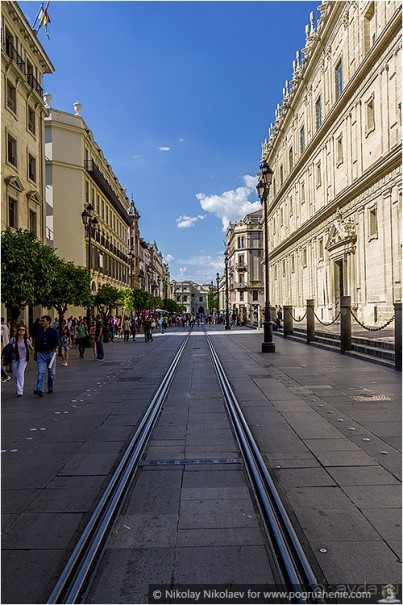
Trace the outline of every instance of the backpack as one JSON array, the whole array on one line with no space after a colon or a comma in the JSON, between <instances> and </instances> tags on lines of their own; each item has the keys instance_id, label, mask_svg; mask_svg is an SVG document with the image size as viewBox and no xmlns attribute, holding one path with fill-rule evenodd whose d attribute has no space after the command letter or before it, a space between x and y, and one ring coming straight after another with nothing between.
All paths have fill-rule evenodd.
<instances>
[{"instance_id":1,"label":"backpack","mask_svg":"<svg viewBox=\"0 0 403 605\"><path fill-rule=\"evenodd\" d=\"M3 365L11 365L15 355L13 343L10 342L3 348L2 353L3 361Z\"/></svg>"}]
</instances>

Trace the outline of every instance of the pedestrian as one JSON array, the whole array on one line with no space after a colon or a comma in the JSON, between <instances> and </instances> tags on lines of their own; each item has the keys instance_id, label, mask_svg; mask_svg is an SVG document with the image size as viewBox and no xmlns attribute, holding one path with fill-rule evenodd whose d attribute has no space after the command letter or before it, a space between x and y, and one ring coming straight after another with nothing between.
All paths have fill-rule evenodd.
<instances>
[{"instance_id":1,"label":"pedestrian","mask_svg":"<svg viewBox=\"0 0 403 605\"><path fill-rule=\"evenodd\" d=\"M124 316L123 325L124 342L125 341L129 342L130 331L131 327L129 318L126 316Z\"/></svg>"},{"instance_id":2,"label":"pedestrian","mask_svg":"<svg viewBox=\"0 0 403 605\"><path fill-rule=\"evenodd\" d=\"M133 316L131 320L131 330L133 341L135 341L136 334L138 330L137 321L136 323L136 318Z\"/></svg>"},{"instance_id":3,"label":"pedestrian","mask_svg":"<svg viewBox=\"0 0 403 605\"><path fill-rule=\"evenodd\" d=\"M164 327L165 329L164 322L162 315L158 320L159 326L160 326L160 330L161 334L164 334L165 330Z\"/></svg>"},{"instance_id":4,"label":"pedestrian","mask_svg":"<svg viewBox=\"0 0 403 605\"><path fill-rule=\"evenodd\" d=\"M100 316L99 313L96 317L96 329L95 336L97 356L96 359L99 360L103 360L104 358L103 332L103 323Z\"/></svg>"},{"instance_id":5,"label":"pedestrian","mask_svg":"<svg viewBox=\"0 0 403 605\"><path fill-rule=\"evenodd\" d=\"M69 351L72 345L72 343L70 333L67 327L65 327L62 329L60 341L61 339L61 344L62 366L68 366L69 355Z\"/></svg>"},{"instance_id":6,"label":"pedestrian","mask_svg":"<svg viewBox=\"0 0 403 605\"><path fill-rule=\"evenodd\" d=\"M93 319L91 324L90 331L90 337L93 353L93 357L95 360L97 356L96 351L96 343L95 339L96 329L96 321L97 320Z\"/></svg>"},{"instance_id":7,"label":"pedestrian","mask_svg":"<svg viewBox=\"0 0 403 605\"><path fill-rule=\"evenodd\" d=\"M76 342L78 343L79 353L79 358L84 359L85 347L88 335L88 331L85 322L81 319L78 324L78 325L76 333Z\"/></svg>"},{"instance_id":8,"label":"pedestrian","mask_svg":"<svg viewBox=\"0 0 403 605\"><path fill-rule=\"evenodd\" d=\"M16 397L23 397L24 380L26 367L29 360L29 350L34 351L33 345L28 337L27 328L26 326L20 325L17 330L17 335L12 337L10 341L14 348L12 364L12 369L16 386Z\"/></svg>"},{"instance_id":9,"label":"pedestrian","mask_svg":"<svg viewBox=\"0 0 403 605\"><path fill-rule=\"evenodd\" d=\"M47 374L48 394L53 393L54 387L56 367L56 357L60 343L59 335L56 329L51 327L52 318L48 315L41 316L41 323L42 329L38 332L35 344L35 349L34 358L38 365L37 386L33 393L41 398L43 395L46 372Z\"/></svg>"},{"instance_id":10,"label":"pedestrian","mask_svg":"<svg viewBox=\"0 0 403 605\"><path fill-rule=\"evenodd\" d=\"M144 319L143 327L144 329L145 341L146 343L153 340L152 337L151 330L152 330L151 326L151 322L149 318L148 317Z\"/></svg>"},{"instance_id":11,"label":"pedestrian","mask_svg":"<svg viewBox=\"0 0 403 605\"><path fill-rule=\"evenodd\" d=\"M5 318L1 316L1 352L7 344L9 344L10 338L10 331L8 326L5 322ZM11 378L3 367L3 363L7 365L2 354L1 367L1 382L8 382Z\"/></svg>"}]
</instances>

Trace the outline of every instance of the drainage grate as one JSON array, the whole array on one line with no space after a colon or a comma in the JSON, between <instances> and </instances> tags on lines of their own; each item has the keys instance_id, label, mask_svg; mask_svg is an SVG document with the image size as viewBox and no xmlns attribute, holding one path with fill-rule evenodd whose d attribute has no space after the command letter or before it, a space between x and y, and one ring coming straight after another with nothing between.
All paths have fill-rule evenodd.
<instances>
[{"instance_id":1,"label":"drainage grate","mask_svg":"<svg viewBox=\"0 0 403 605\"><path fill-rule=\"evenodd\" d=\"M393 399L385 395L379 394L362 394L364 395L359 395L351 397L355 400L363 402L382 401L389 401Z\"/></svg>"},{"instance_id":2,"label":"drainage grate","mask_svg":"<svg viewBox=\"0 0 403 605\"><path fill-rule=\"evenodd\" d=\"M145 460L141 461L140 466L166 466L175 465L173 466L182 465L201 465L224 464L242 464L242 459L238 458L220 458L204 459L198 458L200 459L187 459L153 460Z\"/></svg>"}]
</instances>

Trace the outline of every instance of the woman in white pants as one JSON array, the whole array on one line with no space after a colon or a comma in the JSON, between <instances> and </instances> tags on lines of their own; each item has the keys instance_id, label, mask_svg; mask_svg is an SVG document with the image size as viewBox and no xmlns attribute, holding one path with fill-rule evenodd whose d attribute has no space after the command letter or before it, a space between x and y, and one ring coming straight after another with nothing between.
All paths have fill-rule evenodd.
<instances>
[{"instance_id":1,"label":"woman in white pants","mask_svg":"<svg viewBox=\"0 0 403 605\"><path fill-rule=\"evenodd\" d=\"M27 330L26 326L20 325L17 330L17 336L13 336L10 340L14 347L14 352L13 356L12 369L15 380L17 390L16 395L18 397L23 397L24 377L25 371L29 358L29 350L33 351L34 349L31 342L28 338Z\"/></svg>"}]
</instances>

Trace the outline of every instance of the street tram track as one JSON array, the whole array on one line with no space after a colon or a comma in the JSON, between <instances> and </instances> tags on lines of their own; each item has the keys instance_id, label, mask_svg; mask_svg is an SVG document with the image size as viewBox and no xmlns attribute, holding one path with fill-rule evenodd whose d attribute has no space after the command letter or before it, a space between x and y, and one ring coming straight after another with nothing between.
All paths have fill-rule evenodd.
<instances>
[{"instance_id":1,"label":"street tram track","mask_svg":"<svg viewBox=\"0 0 403 605\"><path fill-rule=\"evenodd\" d=\"M163 379L151 400L136 430L120 460L109 482L56 583L46 603L81 603L85 601L100 564L102 556L146 449L190 338L188 333L183 340ZM221 389L234 434L244 461L244 466L265 530L280 589L298 595L284 602L309 603L324 603L323 598L313 596L318 585L316 579L268 471L210 338L203 327L210 353L212 363Z\"/></svg>"},{"instance_id":2,"label":"street tram track","mask_svg":"<svg viewBox=\"0 0 403 605\"><path fill-rule=\"evenodd\" d=\"M137 429L123 455L91 517L49 597L47 603L72 603L83 602L82 598L98 564L103 549L110 534L123 502L124 496L130 485L163 405L178 366L190 336L186 335L166 374L158 388L141 420Z\"/></svg>"},{"instance_id":3,"label":"street tram track","mask_svg":"<svg viewBox=\"0 0 403 605\"><path fill-rule=\"evenodd\" d=\"M313 596L318 583L297 536L252 434L210 338L206 336L216 374L223 393L226 405L245 466L268 537L275 556L274 562L282 584L289 592L302 595L309 593ZM324 603L324 599L301 596L295 600L299 603Z\"/></svg>"}]
</instances>

